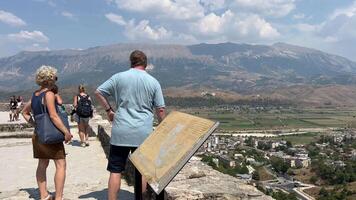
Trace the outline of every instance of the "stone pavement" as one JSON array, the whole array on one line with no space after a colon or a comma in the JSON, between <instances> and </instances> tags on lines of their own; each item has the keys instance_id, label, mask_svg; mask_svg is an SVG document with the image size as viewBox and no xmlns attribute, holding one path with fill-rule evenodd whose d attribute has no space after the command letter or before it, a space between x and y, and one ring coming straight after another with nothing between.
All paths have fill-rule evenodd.
<instances>
[{"instance_id":1,"label":"stone pavement","mask_svg":"<svg viewBox=\"0 0 356 200\"><path fill-rule=\"evenodd\" d=\"M9 120L9 112L0 112L0 124L18 124L25 123L25 121L23 117L22 118L22 114L21 116L20 114L19 121L15 121L11 122Z\"/></svg>"},{"instance_id":2,"label":"stone pavement","mask_svg":"<svg viewBox=\"0 0 356 200\"><path fill-rule=\"evenodd\" d=\"M94 137L90 137L90 146L84 148L79 145L78 129L72 127L71 131L74 137L72 145L65 145L67 156L67 177L65 186L64 197L67 199L107 199L107 182L109 174L106 170L107 161L103 150L99 141ZM2 160L0 163L0 199L17 200L38 199L37 186L35 176L35 172L37 164L37 160L33 158L31 138L10 138L8 139L0 139L0 156ZM119 195L120 200L130 200L134 198L133 193L133 187L129 187L124 180L122 183L122 190ZM49 191L54 193L54 185L53 180L55 168L53 161L51 161L47 172L47 179Z\"/></svg>"}]
</instances>

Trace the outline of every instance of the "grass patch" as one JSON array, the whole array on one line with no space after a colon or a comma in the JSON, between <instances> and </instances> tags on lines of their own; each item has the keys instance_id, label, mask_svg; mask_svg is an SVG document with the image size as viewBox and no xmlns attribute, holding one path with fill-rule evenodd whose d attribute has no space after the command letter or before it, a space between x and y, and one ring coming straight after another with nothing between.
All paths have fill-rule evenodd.
<instances>
[{"instance_id":1,"label":"grass patch","mask_svg":"<svg viewBox=\"0 0 356 200\"><path fill-rule=\"evenodd\" d=\"M273 175L269 174L265 168L266 167L261 167L257 169L256 169L258 174L259 174L260 181L266 181L275 179L275 177Z\"/></svg>"},{"instance_id":2,"label":"grass patch","mask_svg":"<svg viewBox=\"0 0 356 200\"><path fill-rule=\"evenodd\" d=\"M289 141L293 144L291 145L296 145L305 144L303 145L309 144L313 142L316 142L320 137L320 133L305 133L307 134L290 135L286 136L282 136L274 138L272 139L277 140L284 140Z\"/></svg>"},{"instance_id":3,"label":"grass patch","mask_svg":"<svg viewBox=\"0 0 356 200\"><path fill-rule=\"evenodd\" d=\"M263 111L229 110L220 110L212 108L205 108L203 109L195 108L193 109L182 109L181 111L193 114L194 115L220 122L221 124L219 128L229 130L261 129L277 129L284 128L282 129L297 128L314 128L337 127L343 128L353 123L356 126L356 112L355 108L345 108L341 109L337 108L333 109L317 108L311 108L297 109L293 108L289 109L275 109Z\"/></svg>"}]
</instances>

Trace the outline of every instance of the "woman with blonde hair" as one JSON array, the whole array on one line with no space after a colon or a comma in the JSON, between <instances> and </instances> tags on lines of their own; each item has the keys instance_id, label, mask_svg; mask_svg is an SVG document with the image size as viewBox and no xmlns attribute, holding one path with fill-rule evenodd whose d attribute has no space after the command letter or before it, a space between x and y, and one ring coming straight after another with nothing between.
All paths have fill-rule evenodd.
<instances>
[{"instance_id":1,"label":"woman with blonde hair","mask_svg":"<svg viewBox=\"0 0 356 200\"><path fill-rule=\"evenodd\" d=\"M81 142L81 146L84 147L89 146L88 138L89 134L89 120L91 116L92 118L93 111L90 97L86 92L85 88L83 85L79 85L78 90L78 95L74 96L74 100L73 105L75 109L76 113L78 126L79 134Z\"/></svg>"},{"instance_id":2,"label":"woman with blonde hair","mask_svg":"<svg viewBox=\"0 0 356 200\"><path fill-rule=\"evenodd\" d=\"M65 151L63 142L52 144L44 144L40 142L38 136L35 131L32 139L34 158L38 158L38 164L36 172L36 177L40 195L40 198L44 200L52 199L59 200L63 199L63 192L66 174L66 166ZM50 119L55 126L59 130L64 134L65 142L69 142L71 140L72 136L70 132L66 127L59 116L56 109L57 105L55 94L51 90L51 89L57 80L57 71L55 68L48 66L41 66L36 72L36 83L40 86L39 89L34 92L32 98L25 106L22 112L23 116L27 122L31 123L36 127L36 122L32 119L31 112L33 116L43 114L46 109ZM54 179L55 187L55 199L47 190L47 182L46 171L49 164L49 160L54 160L56 170Z\"/></svg>"}]
</instances>

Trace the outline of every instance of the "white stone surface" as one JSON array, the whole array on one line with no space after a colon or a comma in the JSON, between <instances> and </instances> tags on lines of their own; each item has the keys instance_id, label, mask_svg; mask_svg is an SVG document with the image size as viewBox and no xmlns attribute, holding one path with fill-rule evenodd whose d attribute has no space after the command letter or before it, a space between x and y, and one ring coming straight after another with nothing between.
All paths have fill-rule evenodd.
<instances>
[{"instance_id":1,"label":"white stone surface","mask_svg":"<svg viewBox=\"0 0 356 200\"><path fill-rule=\"evenodd\" d=\"M94 137L90 139L90 146L84 148L79 145L78 129L74 128L71 131L74 136L72 145L65 145L67 156L67 177L65 187L64 195L66 199L107 199L107 182L109 174L106 170L107 160L99 141ZM0 199L37 199L38 195L35 174L37 164L37 160L33 158L31 138L25 139L0 139L0 156L1 160L0 165ZM124 180L122 186L122 190L119 195L120 200L133 199L133 187L129 187ZM50 192L54 192L54 184L53 180L55 168L53 161L51 161L47 173L47 179Z\"/></svg>"},{"instance_id":2,"label":"white stone surface","mask_svg":"<svg viewBox=\"0 0 356 200\"><path fill-rule=\"evenodd\" d=\"M23 117L22 118L22 114L21 116L20 114L19 121L15 121L11 122L9 120L9 112L0 112L0 124L18 124L25 123L25 121Z\"/></svg>"}]
</instances>

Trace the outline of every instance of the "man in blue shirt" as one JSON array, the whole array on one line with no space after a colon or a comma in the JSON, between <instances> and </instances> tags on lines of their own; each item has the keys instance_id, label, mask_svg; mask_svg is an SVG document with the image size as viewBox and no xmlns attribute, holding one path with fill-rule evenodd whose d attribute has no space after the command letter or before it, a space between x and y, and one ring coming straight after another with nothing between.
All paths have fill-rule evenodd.
<instances>
[{"instance_id":1,"label":"man in blue shirt","mask_svg":"<svg viewBox=\"0 0 356 200\"><path fill-rule=\"evenodd\" d=\"M147 64L147 57L142 51L134 50L130 56L131 68L126 71L118 73L114 75L97 88L95 94L100 103L106 110L108 119L113 122L110 144L111 143L107 169L110 173L108 193L109 200L116 200L118 191L120 190L121 178L121 174L124 170L129 152L133 152L147 137L153 131L153 126L154 112L156 112L159 122L165 117L165 106L162 91L159 82L145 71ZM107 99L108 96L112 96L115 100L117 110L113 111ZM146 182L144 180L142 191L145 191Z\"/></svg>"}]
</instances>

